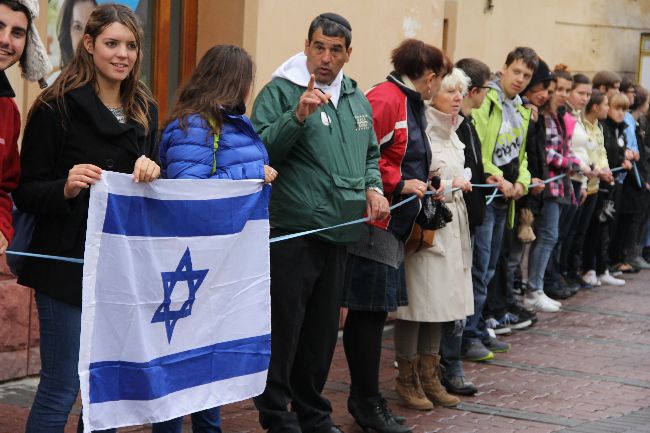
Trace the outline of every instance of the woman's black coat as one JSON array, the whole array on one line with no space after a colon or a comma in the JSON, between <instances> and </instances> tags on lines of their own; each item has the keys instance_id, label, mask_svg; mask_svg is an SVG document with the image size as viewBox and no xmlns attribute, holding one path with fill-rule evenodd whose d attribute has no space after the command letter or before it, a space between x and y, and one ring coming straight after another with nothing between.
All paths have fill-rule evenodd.
<instances>
[{"instance_id":1,"label":"woman's black coat","mask_svg":"<svg viewBox=\"0 0 650 433\"><path fill-rule=\"evenodd\" d=\"M153 103L150 105L148 134L140 125L131 120L121 125L100 100L91 85L69 91L64 98L65 110L54 101L47 105L42 105L33 112L26 126L21 150L21 180L18 188L13 194L14 201L21 211L36 215L35 231L29 252L83 259L89 198L89 190L83 190L75 199L65 200L63 192L69 170L76 164L93 164L103 169L123 173L132 173L136 160L143 154L157 162L159 150L156 140L157 110ZM27 258L18 282L57 299L73 305L81 305L82 265L73 263L35 258Z\"/></svg>"}]
</instances>

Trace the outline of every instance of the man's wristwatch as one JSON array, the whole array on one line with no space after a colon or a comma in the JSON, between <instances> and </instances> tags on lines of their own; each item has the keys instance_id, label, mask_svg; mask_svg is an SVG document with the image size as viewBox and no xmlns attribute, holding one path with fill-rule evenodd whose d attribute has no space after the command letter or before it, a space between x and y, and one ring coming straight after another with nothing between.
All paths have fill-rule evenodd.
<instances>
[{"instance_id":1,"label":"man's wristwatch","mask_svg":"<svg viewBox=\"0 0 650 433\"><path fill-rule=\"evenodd\" d=\"M380 188L375 186L371 186L366 189L366 191L373 191L378 193L382 195L383 197L384 193L383 190Z\"/></svg>"}]
</instances>

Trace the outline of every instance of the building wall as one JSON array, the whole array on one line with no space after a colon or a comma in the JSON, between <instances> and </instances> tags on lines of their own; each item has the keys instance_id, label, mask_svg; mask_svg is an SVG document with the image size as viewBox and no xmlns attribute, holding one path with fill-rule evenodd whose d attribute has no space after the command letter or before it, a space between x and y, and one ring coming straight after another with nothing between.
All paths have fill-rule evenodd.
<instances>
[{"instance_id":1,"label":"building wall","mask_svg":"<svg viewBox=\"0 0 650 433\"><path fill-rule=\"evenodd\" d=\"M526 45L535 48L551 67L558 63L565 63L573 72L582 72L591 75L601 69L614 70L636 80L639 53L640 33L650 31L650 0L577 0L573 1L557 0L492 0L493 7L491 11L484 10L488 0L446 0L445 15L453 29L449 34L450 54L454 60L466 57L475 57L485 61L493 70L501 67L508 51L515 46Z\"/></svg>"},{"instance_id":2,"label":"building wall","mask_svg":"<svg viewBox=\"0 0 650 433\"><path fill-rule=\"evenodd\" d=\"M384 79L391 69L389 58L391 49L395 47L406 37L415 37L439 46L442 40L444 0L404 0L397 2L386 0L331 0L325 3L290 0L243 0L236 2L225 0L201 0L198 7L200 15L198 57L210 46L217 43L240 43L255 58L257 69L255 91L259 91L270 79L272 73L281 63L294 54L303 50L309 24L314 17L323 12L336 12L344 16L351 22L353 38L352 43L353 50L350 62L344 68L345 72L357 81L364 90ZM218 3L229 4L233 22L243 24L235 30L226 26L220 26L217 22L231 19L224 17L212 20L208 18L208 10L216 14L220 7ZM222 10L221 16L229 13ZM243 28L243 34L238 31Z\"/></svg>"}]
</instances>

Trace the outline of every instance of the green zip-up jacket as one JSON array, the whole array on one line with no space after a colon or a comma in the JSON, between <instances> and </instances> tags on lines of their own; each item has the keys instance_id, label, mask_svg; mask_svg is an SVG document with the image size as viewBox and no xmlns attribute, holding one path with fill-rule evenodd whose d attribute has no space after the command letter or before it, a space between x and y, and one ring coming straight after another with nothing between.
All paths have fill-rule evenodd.
<instances>
[{"instance_id":1,"label":"green zip-up jacket","mask_svg":"<svg viewBox=\"0 0 650 433\"><path fill-rule=\"evenodd\" d=\"M495 148L502 121L502 109L497 90L491 88L488 91L483 103L480 108L472 110L472 119L475 125L476 131L481 143L482 160L486 177L493 175L499 176L503 176L503 172L493 163L493 155ZM530 110L519 104L517 111L521 114L523 121L520 132L523 136L522 146L519 152L519 172L516 182L523 186L526 193L531 180L531 176L528 168L526 149L526 141L528 126L531 114ZM508 227L513 227L515 215L515 203L511 199L508 216Z\"/></svg>"},{"instance_id":2,"label":"green zip-up jacket","mask_svg":"<svg viewBox=\"0 0 650 433\"><path fill-rule=\"evenodd\" d=\"M372 125L371 105L353 80L344 75L337 109L331 102L323 106L307 118L303 125L298 122L294 114L300 97L306 89L285 79L277 77L265 86L255 100L251 120L267 149L270 163L279 173L274 183L270 206L270 223L272 227L293 232L303 231L336 225L362 217L365 210L366 198L365 192L368 187L382 187L378 163L380 153ZM358 240L361 223L314 234L320 238L334 243L347 244Z\"/></svg>"}]
</instances>

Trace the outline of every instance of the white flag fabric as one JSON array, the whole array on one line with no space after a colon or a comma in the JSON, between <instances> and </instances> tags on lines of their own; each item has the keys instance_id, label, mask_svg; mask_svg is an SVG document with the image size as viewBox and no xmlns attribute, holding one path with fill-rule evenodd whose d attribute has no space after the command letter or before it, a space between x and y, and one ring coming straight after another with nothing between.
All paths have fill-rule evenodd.
<instances>
[{"instance_id":1,"label":"white flag fabric","mask_svg":"<svg viewBox=\"0 0 650 433\"><path fill-rule=\"evenodd\" d=\"M260 181L200 180L158 180L152 183L134 183L131 175L103 172L101 181L91 188L83 274L82 324L79 369L85 432L162 421L258 395L264 390L270 354L270 276L268 204L270 189Z\"/></svg>"}]
</instances>

